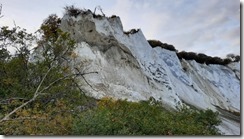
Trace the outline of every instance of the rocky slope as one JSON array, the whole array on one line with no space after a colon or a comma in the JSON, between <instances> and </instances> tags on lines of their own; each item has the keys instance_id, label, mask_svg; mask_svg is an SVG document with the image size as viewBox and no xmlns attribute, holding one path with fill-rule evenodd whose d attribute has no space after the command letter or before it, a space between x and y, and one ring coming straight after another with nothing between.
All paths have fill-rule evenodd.
<instances>
[{"instance_id":1,"label":"rocky slope","mask_svg":"<svg viewBox=\"0 0 244 139\"><path fill-rule=\"evenodd\" d=\"M227 66L217 65L210 65L200 64L193 61L179 60L175 52L157 47L153 48L149 45L141 30L133 30L128 33L124 33L121 21L119 17L115 16L109 18L104 16L95 16L89 11L79 13L77 16L71 16L67 14L62 18L61 27L62 30L70 33L77 43L77 47L74 51L74 58L70 65L83 72L99 72L96 74L87 74L84 78L80 78L80 82L82 89L86 91L90 95L97 98L107 97L105 96L121 99L127 99L131 101L136 101L149 99L149 97L153 97L158 100L162 101L163 104L169 108L173 108L184 103L194 106L200 109L210 109L221 112L223 123L219 127L223 134L240 135L240 118L232 113L240 113L240 63L232 63ZM85 83L87 81L89 85Z\"/></svg>"}]
</instances>

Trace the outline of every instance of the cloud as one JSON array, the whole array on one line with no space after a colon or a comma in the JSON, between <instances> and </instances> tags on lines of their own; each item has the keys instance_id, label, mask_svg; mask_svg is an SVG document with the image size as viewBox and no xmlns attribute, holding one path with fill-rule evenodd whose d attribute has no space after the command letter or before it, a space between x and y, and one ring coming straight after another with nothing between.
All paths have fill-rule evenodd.
<instances>
[{"instance_id":1,"label":"cloud","mask_svg":"<svg viewBox=\"0 0 244 139\"><path fill-rule=\"evenodd\" d=\"M207 54L215 56L216 55L222 55L221 51L225 52L229 44L233 47L230 49L235 49L235 52L240 51L239 46L237 42L240 37L236 32L235 35L235 39L231 38L227 39L228 35L232 33L235 26L240 26L240 22L239 18L235 18L241 14L237 12L240 5L238 1L227 0L223 2L224 1L218 0L212 0L207 2L203 0L194 0L190 5L186 2L191 2L186 0L185 3L179 3L177 6L173 6L171 11L168 12L170 19L168 19L168 24L165 26L160 28L159 30L163 30L163 34L167 35L157 35L162 37L163 40L168 41L176 46L176 48L183 50L202 52L204 49ZM206 50L215 50L216 54ZM226 36L225 38L221 37L222 35ZM175 12L176 8L179 10ZM235 29L238 30L238 28Z\"/></svg>"},{"instance_id":2,"label":"cloud","mask_svg":"<svg viewBox=\"0 0 244 139\"><path fill-rule=\"evenodd\" d=\"M9 19L1 19L0 25L6 22L11 23L10 19L14 19L17 24L25 28L37 29L44 19L51 13L58 13L59 16L62 16L63 6L73 4L81 8L88 8L92 10L99 5L103 8L103 11L108 17L114 14L120 16L125 31L134 28L141 28L144 34L147 39L157 39L167 43L173 44L177 49L181 50L201 52L205 52L210 55L224 55L229 51L237 53L240 52L240 34L238 33L240 29L240 0L208 0L210 1L202 0L152 0L108 0L104 1L96 0L72 0L68 1L62 0L60 2L56 2L56 0L44 0L40 1L36 0L31 1L27 0L12 0L3 2L4 12Z\"/></svg>"},{"instance_id":3,"label":"cloud","mask_svg":"<svg viewBox=\"0 0 244 139\"><path fill-rule=\"evenodd\" d=\"M176 0L172 1L166 0L156 0L152 1L148 0L117 0L114 7L109 11L113 11L121 17L125 29L128 30L132 28L141 28L144 34L147 39L157 39L167 43L173 44L179 50L202 52L212 56L225 56L229 52L238 53L240 50L240 34L237 33L240 29L240 2L237 0L213 0L209 1L203 0Z\"/></svg>"}]
</instances>

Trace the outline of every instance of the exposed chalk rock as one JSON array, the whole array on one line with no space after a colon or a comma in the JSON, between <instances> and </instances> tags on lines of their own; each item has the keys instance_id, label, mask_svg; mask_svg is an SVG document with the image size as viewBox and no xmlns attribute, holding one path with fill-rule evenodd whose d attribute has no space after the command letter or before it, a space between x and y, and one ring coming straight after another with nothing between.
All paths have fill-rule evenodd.
<instances>
[{"instance_id":1,"label":"exposed chalk rock","mask_svg":"<svg viewBox=\"0 0 244 139\"><path fill-rule=\"evenodd\" d=\"M61 27L62 30L70 33L72 37L76 40L77 46L73 52L78 56L69 64L83 72L90 72L95 71L99 74L89 74L84 76L84 78L80 77L80 86L90 95L96 98L100 98L108 96L120 99L126 99L133 101L145 100L151 97L161 101L166 106L174 109L179 105L185 103L196 107L200 109L211 109L214 111L225 110L229 112L240 112L240 63L232 63L227 66L217 65L210 65L200 64L194 61L179 60L175 52L166 50L159 47L153 48L149 45L141 30L131 32L131 33L124 33L122 24L119 17L110 18L103 16L95 18L91 12L85 13L81 13L76 17L66 15L62 18ZM236 135L240 135L240 123L232 119L224 118L224 122L219 127L223 134ZM225 114L226 113L221 113L223 118ZM86 85L87 81L90 85Z\"/></svg>"}]
</instances>

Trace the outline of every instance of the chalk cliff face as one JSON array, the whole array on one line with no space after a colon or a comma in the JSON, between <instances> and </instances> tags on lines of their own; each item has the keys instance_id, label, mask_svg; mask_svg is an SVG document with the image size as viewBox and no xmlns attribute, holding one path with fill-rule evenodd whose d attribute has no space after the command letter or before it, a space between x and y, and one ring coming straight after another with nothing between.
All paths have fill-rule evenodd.
<instances>
[{"instance_id":1,"label":"chalk cliff face","mask_svg":"<svg viewBox=\"0 0 244 139\"><path fill-rule=\"evenodd\" d=\"M147 41L141 30L134 30L129 33L124 33L120 18L115 16L110 18L106 17L96 17L90 12L82 13L77 16L72 16L66 15L62 18L61 27L63 31L69 32L76 41L77 45L74 51L75 59L69 64L83 72L97 72L97 74L87 74L84 78L80 78L80 84L82 89L95 98L110 97L121 99L126 99L132 101L146 100L152 97L162 102L166 107L174 109L177 105L184 103L194 106L200 109L210 109L220 112L223 123L218 127L225 134L240 135L240 127L239 118L230 112L240 112L240 63L238 62L229 64L228 66L199 64L194 61L179 60L175 52L160 48L161 47L152 48Z\"/></svg>"}]
</instances>

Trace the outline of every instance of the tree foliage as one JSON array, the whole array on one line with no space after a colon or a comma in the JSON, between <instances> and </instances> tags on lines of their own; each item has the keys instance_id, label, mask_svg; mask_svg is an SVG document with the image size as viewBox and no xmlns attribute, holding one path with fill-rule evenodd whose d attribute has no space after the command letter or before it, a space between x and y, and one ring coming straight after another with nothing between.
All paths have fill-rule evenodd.
<instances>
[{"instance_id":1,"label":"tree foliage","mask_svg":"<svg viewBox=\"0 0 244 139\"><path fill-rule=\"evenodd\" d=\"M237 62L239 62L241 57L239 55L231 54L227 54L227 56L226 57L232 61Z\"/></svg>"},{"instance_id":2,"label":"tree foliage","mask_svg":"<svg viewBox=\"0 0 244 139\"><path fill-rule=\"evenodd\" d=\"M31 63L29 63L30 49L34 39L34 35L26 33L26 30L19 27L16 27L12 29L8 29L10 28L4 26L0 28L0 58L1 56L0 64L1 66L0 71L1 79L0 77L0 82L1 94L0 95L3 99L7 96L19 96L17 95L27 96L29 92L30 88L31 85L29 81L30 77L29 74ZM13 50L12 54L8 51Z\"/></svg>"},{"instance_id":3,"label":"tree foliage","mask_svg":"<svg viewBox=\"0 0 244 139\"><path fill-rule=\"evenodd\" d=\"M153 48L158 47L162 47L160 48L166 49L172 51L176 51L177 53L177 51L173 45L165 43L160 42L162 41L156 40L148 40L148 42L151 46Z\"/></svg>"},{"instance_id":4,"label":"tree foliage","mask_svg":"<svg viewBox=\"0 0 244 139\"><path fill-rule=\"evenodd\" d=\"M192 60L194 60L199 63L204 64L204 63L208 65L208 64L212 64L227 65L231 63L232 62L236 62L240 61L240 56L230 55L228 56L224 59L223 59L219 57L214 57L208 56L204 54L200 53L198 54L193 52L189 52L181 51L182 52L178 52L177 55L179 59Z\"/></svg>"},{"instance_id":5,"label":"tree foliage","mask_svg":"<svg viewBox=\"0 0 244 139\"><path fill-rule=\"evenodd\" d=\"M48 113L47 107L54 111L58 111L62 110L57 106L57 102L62 102L70 110L82 103L80 103L81 98L83 103L87 101L82 99L89 97L84 96L83 92L78 88L76 78L78 76L83 76L84 73L73 73L68 66L69 58L70 53L76 44L69 36L69 34L58 29L59 19L56 15L51 15L42 25L40 30L38 32L40 37L35 36L26 32L27 31L18 27L11 29L7 27L2 27L0 31L1 60L0 75L1 73L0 84L1 97L0 102L0 118L1 134L26 134L68 134L62 131L49 131L57 125L56 129L59 130L58 124L56 120L58 116L62 125L66 127L61 118L65 118L67 117L62 115L66 112L60 112L56 114L53 112ZM12 48L15 50L13 55L7 50ZM50 127L48 130L36 130L45 127ZM31 48L36 45L35 49L31 51ZM70 123L70 119L68 118L66 123ZM69 112L67 108L63 111ZM44 117L46 122L42 123ZM82 98L76 96L82 95ZM53 122L52 118L56 119ZM33 128L34 125L38 127ZM54 124L48 124L49 122Z\"/></svg>"}]
</instances>

